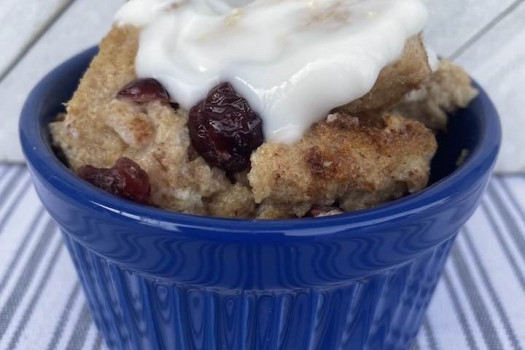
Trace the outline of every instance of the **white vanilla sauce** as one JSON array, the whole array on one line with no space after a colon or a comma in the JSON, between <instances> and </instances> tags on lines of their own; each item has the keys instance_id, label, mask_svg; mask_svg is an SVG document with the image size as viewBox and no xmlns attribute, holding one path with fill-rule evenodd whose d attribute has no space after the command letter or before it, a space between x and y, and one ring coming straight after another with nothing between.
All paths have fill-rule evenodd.
<instances>
[{"instance_id":1,"label":"white vanilla sauce","mask_svg":"<svg viewBox=\"0 0 525 350\"><path fill-rule=\"evenodd\" d=\"M401 56L406 40L422 31L427 19L427 11L421 0L154 0L130 0L117 14L116 21L118 25L135 25L143 28L140 37L139 49L136 59L136 69L138 77L151 77L160 81L183 109L189 109L204 98L211 88L222 82L230 82L236 90L262 118L266 141L291 143L299 139L312 124L322 119L335 107L343 105L361 97L371 90L381 70Z\"/></svg>"}]
</instances>

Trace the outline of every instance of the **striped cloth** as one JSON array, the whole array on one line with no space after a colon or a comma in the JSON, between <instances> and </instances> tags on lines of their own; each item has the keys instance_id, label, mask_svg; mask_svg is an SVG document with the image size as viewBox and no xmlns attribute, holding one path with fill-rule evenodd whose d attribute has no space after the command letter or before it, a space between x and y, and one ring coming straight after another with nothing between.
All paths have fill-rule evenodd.
<instances>
[{"instance_id":1,"label":"striped cloth","mask_svg":"<svg viewBox=\"0 0 525 350\"><path fill-rule=\"evenodd\" d=\"M413 348L429 350L525 349L525 177L498 177L493 180L479 209L463 230L453 250L421 331ZM0 350L48 350L57 349L80 350L102 350L106 348L93 323L73 267L55 224L43 209L32 186L26 167L0 165Z\"/></svg>"}]
</instances>

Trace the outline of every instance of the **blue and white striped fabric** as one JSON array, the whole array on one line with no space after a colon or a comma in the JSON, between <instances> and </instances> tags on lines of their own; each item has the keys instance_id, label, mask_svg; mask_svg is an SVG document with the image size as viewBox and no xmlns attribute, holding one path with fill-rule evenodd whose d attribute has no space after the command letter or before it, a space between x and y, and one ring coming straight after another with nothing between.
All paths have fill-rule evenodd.
<instances>
[{"instance_id":1,"label":"blue and white striped fabric","mask_svg":"<svg viewBox=\"0 0 525 350\"><path fill-rule=\"evenodd\" d=\"M479 209L463 230L453 250L414 349L437 350L525 349L525 177L498 177L493 180ZM0 165L0 350L51 350L56 349L79 350L104 350L105 346L93 323L73 267L55 224L43 209L32 187L26 167Z\"/></svg>"}]
</instances>

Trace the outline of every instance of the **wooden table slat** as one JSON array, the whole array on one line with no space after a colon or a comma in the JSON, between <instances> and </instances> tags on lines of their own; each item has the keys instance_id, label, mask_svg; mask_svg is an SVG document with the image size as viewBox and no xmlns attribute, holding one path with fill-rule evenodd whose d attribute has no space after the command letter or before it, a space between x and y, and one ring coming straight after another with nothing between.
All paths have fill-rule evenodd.
<instances>
[{"instance_id":1,"label":"wooden table slat","mask_svg":"<svg viewBox=\"0 0 525 350\"><path fill-rule=\"evenodd\" d=\"M27 0L23 1L15 0L0 0L0 23L2 23L2 30L0 30L0 57L0 77L4 76L7 71L11 68L25 51L29 49L35 38L50 25L53 19L74 0Z\"/></svg>"},{"instance_id":2,"label":"wooden table slat","mask_svg":"<svg viewBox=\"0 0 525 350\"><path fill-rule=\"evenodd\" d=\"M0 84L0 95L3 101L9 101L0 104L0 145L6 145L0 148L0 161L21 161L22 157L21 149L18 145L17 128L18 118L24 101L36 82L51 69L71 56L88 47L97 43L109 29L115 13L125 0L76 0L31 49L6 77Z\"/></svg>"},{"instance_id":3,"label":"wooden table slat","mask_svg":"<svg viewBox=\"0 0 525 350\"><path fill-rule=\"evenodd\" d=\"M430 15L429 22L425 31L426 42L437 52L441 55L447 57L451 55L485 26L512 4L516 0L426 0L430 11Z\"/></svg>"}]
</instances>

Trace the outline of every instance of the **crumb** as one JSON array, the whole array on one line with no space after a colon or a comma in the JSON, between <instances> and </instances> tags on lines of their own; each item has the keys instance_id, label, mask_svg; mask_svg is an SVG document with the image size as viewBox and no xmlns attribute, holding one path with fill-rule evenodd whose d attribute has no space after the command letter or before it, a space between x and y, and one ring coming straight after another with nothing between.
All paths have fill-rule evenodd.
<instances>
[{"instance_id":1,"label":"crumb","mask_svg":"<svg viewBox=\"0 0 525 350\"><path fill-rule=\"evenodd\" d=\"M468 158L470 154L470 151L467 149L462 149L460 154L455 164L456 164L457 167L461 166Z\"/></svg>"}]
</instances>

